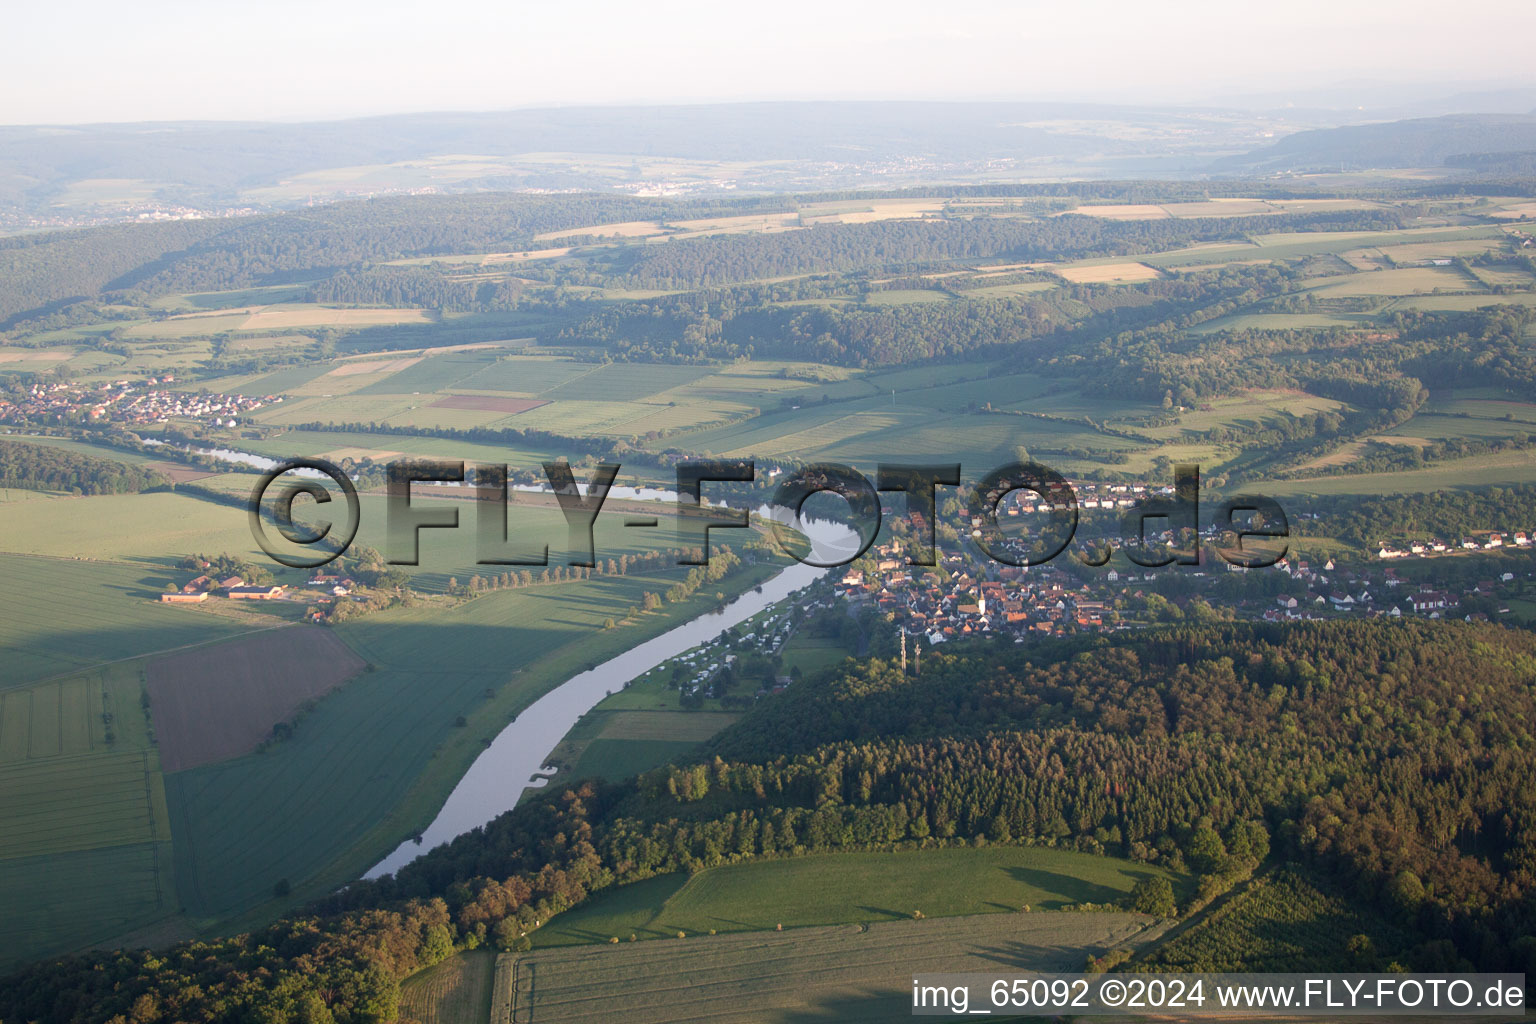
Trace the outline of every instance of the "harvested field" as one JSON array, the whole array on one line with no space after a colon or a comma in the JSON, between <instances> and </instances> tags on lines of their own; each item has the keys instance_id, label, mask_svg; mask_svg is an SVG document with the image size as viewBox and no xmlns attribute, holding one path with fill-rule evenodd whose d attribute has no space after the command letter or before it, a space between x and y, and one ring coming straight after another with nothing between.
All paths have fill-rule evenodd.
<instances>
[{"instance_id":1,"label":"harvested field","mask_svg":"<svg viewBox=\"0 0 1536 1024\"><path fill-rule=\"evenodd\" d=\"M53 360L60 361L71 358L75 353L67 350L43 350L23 348L0 349L0 363Z\"/></svg>"},{"instance_id":2,"label":"harvested field","mask_svg":"<svg viewBox=\"0 0 1536 1024\"><path fill-rule=\"evenodd\" d=\"M1488 215L1495 218L1516 220L1527 217L1536 217L1536 201L1509 205L1500 210L1492 212Z\"/></svg>"},{"instance_id":3,"label":"harvested field","mask_svg":"<svg viewBox=\"0 0 1536 1024\"><path fill-rule=\"evenodd\" d=\"M1167 219L1171 216L1162 206L1150 204L1110 204L1080 206L1067 212L1071 214L1090 216L1113 220L1158 219Z\"/></svg>"},{"instance_id":4,"label":"harvested field","mask_svg":"<svg viewBox=\"0 0 1536 1024\"><path fill-rule=\"evenodd\" d=\"M220 761L250 752L271 735L273 726L288 719L304 702L323 695L362 670L364 662L329 631L313 628L283 628L225 643L203 647L150 661L147 685L163 770L172 772Z\"/></svg>"},{"instance_id":5,"label":"harvested field","mask_svg":"<svg viewBox=\"0 0 1536 1024\"><path fill-rule=\"evenodd\" d=\"M347 361L324 374L327 377L344 377L379 372L394 373L405 369L420 361L421 355L407 358Z\"/></svg>"},{"instance_id":6,"label":"harvested field","mask_svg":"<svg viewBox=\"0 0 1536 1024\"><path fill-rule=\"evenodd\" d=\"M496 412L508 415L519 414L550 403L544 400L489 396L469 395L450 395L431 404L430 408L484 411Z\"/></svg>"},{"instance_id":7,"label":"harvested field","mask_svg":"<svg viewBox=\"0 0 1536 1024\"><path fill-rule=\"evenodd\" d=\"M518 262L532 260L555 258L566 255L571 251L570 247L563 247L519 252L495 253L486 255L482 260L482 264L487 266L505 262Z\"/></svg>"},{"instance_id":8,"label":"harvested field","mask_svg":"<svg viewBox=\"0 0 1536 1024\"><path fill-rule=\"evenodd\" d=\"M415 1021L421 1024L479 1024L489 1019L497 956L492 950L483 949L463 953L408 977L401 984L400 1013L402 1021Z\"/></svg>"},{"instance_id":9,"label":"harvested field","mask_svg":"<svg viewBox=\"0 0 1536 1024\"><path fill-rule=\"evenodd\" d=\"M356 461L367 459L378 461L400 458L404 453L399 451L350 446L335 449L327 452L321 453L320 457L335 463L340 463L343 459L350 458Z\"/></svg>"},{"instance_id":10,"label":"harvested field","mask_svg":"<svg viewBox=\"0 0 1536 1024\"><path fill-rule=\"evenodd\" d=\"M494 1022L559 1021L570 1024L613 1020L618 1007L629 1024L679 1024L705 1020L713 1024L789 1024L802 1021L887 1022L909 1016L911 980L916 973L990 973L1006 970L1079 971L1087 954L1141 946L1163 932L1163 926L1140 914L1059 912L1022 913L811 928L547 950L498 959Z\"/></svg>"},{"instance_id":11,"label":"harvested field","mask_svg":"<svg viewBox=\"0 0 1536 1024\"><path fill-rule=\"evenodd\" d=\"M241 331L253 331L322 326L364 326L430 322L426 311L418 309L356 308L333 308L314 306L298 306L290 308L264 309L253 314L237 327Z\"/></svg>"},{"instance_id":12,"label":"harvested field","mask_svg":"<svg viewBox=\"0 0 1536 1024\"><path fill-rule=\"evenodd\" d=\"M627 238L640 238L664 233L665 229L657 221L627 221L546 232L535 236L536 240L542 241L585 236Z\"/></svg>"},{"instance_id":13,"label":"harvested field","mask_svg":"<svg viewBox=\"0 0 1536 1024\"><path fill-rule=\"evenodd\" d=\"M1136 282L1156 279L1162 275L1158 270L1139 262L1070 266L1055 268L1055 273L1072 283L1095 283Z\"/></svg>"},{"instance_id":14,"label":"harvested field","mask_svg":"<svg viewBox=\"0 0 1536 1024\"><path fill-rule=\"evenodd\" d=\"M201 480L216 475L212 472L172 462L159 461L148 463L147 467L163 474L177 484Z\"/></svg>"}]
</instances>

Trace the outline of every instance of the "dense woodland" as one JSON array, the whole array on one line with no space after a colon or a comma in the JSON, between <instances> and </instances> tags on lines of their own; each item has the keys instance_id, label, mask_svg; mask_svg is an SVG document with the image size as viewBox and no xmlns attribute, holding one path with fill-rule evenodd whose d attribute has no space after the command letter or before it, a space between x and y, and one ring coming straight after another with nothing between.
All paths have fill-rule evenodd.
<instances>
[{"instance_id":1,"label":"dense woodland","mask_svg":"<svg viewBox=\"0 0 1536 1024\"><path fill-rule=\"evenodd\" d=\"M1359 622L1281 626L1218 624L1031 650L978 643L925 659L920 677L875 658L834 677L797 685L720 737L707 757L622 783L565 785L425 856L390 879L354 885L311 912L246 936L188 943L160 953L93 953L34 966L0 984L0 1019L75 1021L386 1021L393 1018L399 978L464 946L526 947L526 932L600 888L657 874L768 856L957 843L1041 844L1133 857L1217 879L1273 854L1297 860L1394 925L1402 948L1379 951L1385 961L1420 970L1536 970L1536 807L1531 722L1536 719L1536 639L1526 633L1470 624Z\"/></svg>"},{"instance_id":2,"label":"dense woodland","mask_svg":"<svg viewBox=\"0 0 1536 1024\"><path fill-rule=\"evenodd\" d=\"M82 454L53 446L0 440L0 487L65 491L85 495L136 493L153 488L168 486L171 482L165 475L155 470Z\"/></svg>"}]
</instances>

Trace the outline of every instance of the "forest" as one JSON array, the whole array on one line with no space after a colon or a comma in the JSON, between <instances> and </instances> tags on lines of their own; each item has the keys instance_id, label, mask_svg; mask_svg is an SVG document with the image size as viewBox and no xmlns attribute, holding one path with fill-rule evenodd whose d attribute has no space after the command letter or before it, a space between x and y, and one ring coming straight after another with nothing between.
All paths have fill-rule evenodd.
<instances>
[{"instance_id":1,"label":"forest","mask_svg":"<svg viewBox=\"0 0 1536 1024\"><path fill-rule=\"evenodd\" d=\"M924 659L921 676L870 658L833 677L795 686L719 736L703 757L614 784L578 781L557 787L379 881L357 883L304 913L247 935L185 943L162 952L91 953L33 966L0 983L0 1019L384 1022L394 1017L400 977L464 947L526 948L530 930L599 889L664 873L753 859L845 850L1014 842L1108 853L1194 871L1209 895L1221 880L1274 856L1297 862L1393 923L1402 948L1378 950L1384 961L1416 970L1536 971L1536 794L1530 788L1536 637L1484 624L1375 621L1291 624L1210 624L1028 649L978 642Z\"/></svg>"},{"instance_id":2,"label":"forest","mask_svg":"<svg viewBox=\"0 0 1536 1024\"><path fill-rule=\"evenodd\" d=\"M52 446L0 440L0 487L63 491L86 495L134 493L170 485L170 479L156 470L86 455Z\"/></svg>"}]
</instances>

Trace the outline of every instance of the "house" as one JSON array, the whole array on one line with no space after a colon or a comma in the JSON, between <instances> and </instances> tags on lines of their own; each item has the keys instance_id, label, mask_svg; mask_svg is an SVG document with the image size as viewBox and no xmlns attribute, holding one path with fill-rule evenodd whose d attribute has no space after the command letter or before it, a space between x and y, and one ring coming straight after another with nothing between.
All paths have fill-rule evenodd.
<instances>
[{"instance_id":1,"label":"house","mask_svg":"<svg viewBox=\"0 0 1536 1024\"><path fill-rule=\"evenodd\" d=\"M1436 613L1448 607L1449 599L1445 593L1437 591L1424 591L1416 594L1410 595L1409 600L1414 611L1421 614L1428 613Z\"/></svg>"},{"instance_id":2,"label":"house","mask_svg":"<svg viewBox=\"0 0 1536 1024\"><path fill-rule=\"evenodd\" d=\"M243 587L245 582L243 578L239 576L231 576L218 582L218 587L226 590Z\"/></svg>"}]
</instances>

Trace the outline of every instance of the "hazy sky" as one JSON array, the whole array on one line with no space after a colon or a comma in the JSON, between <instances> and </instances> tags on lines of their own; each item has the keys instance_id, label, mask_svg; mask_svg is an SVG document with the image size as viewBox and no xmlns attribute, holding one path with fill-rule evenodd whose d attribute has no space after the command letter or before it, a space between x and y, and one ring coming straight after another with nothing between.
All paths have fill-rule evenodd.
<instances>
[{"instance_id":1,"label":"hazy sky","mask_svg":"<svg viewBox=\"0 0 1536 1024\"><path fill-rule=\"evenodd\" d=\"M516 0L247 2L164 0L17 1L4 14L7 43L0 51L0 123L259 118L309 119L422 110L474 110L581 103L692 102L770 98L1095 99L1123 102L1216 101L1229 94L1314 89L1349 80L1505 82L1529 66L1536 8L1529 0L1491 0L1448 8L1437 0L1299 0L1279 6L1230 0L1070 0L999 2L788 0L754 4L657 0L521 3Z\"/></svg>"}]
</instances>

